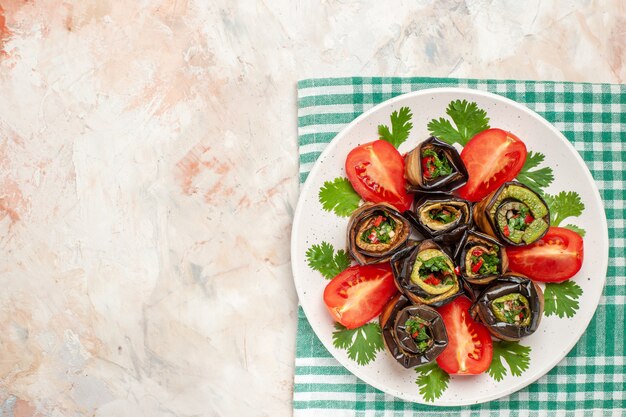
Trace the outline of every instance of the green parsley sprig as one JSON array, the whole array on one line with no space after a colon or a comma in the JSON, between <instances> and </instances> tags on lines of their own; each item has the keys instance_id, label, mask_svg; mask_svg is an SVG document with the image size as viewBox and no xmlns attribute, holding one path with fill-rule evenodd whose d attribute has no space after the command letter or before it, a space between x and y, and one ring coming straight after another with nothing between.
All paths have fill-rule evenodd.
<instances>
[{"instance_id":1,"label":"green parsley sprig","mask_svg":"<svg viewBox=\"0 0 626 417\"><path fill-rule=\"evenodd\" d=\"M566 317L570 318L574 316L579 308L579 299L583 292L582 288L579 285L572 281L566 281L559 283L546 283L544 293L544 312L545 316L556 315L561 318Z\"/></svg>"},{"instance_id":2,"label":"green parsley sprig","mask_svg":"<svg viewBox=\"0 0 626 417\"><path fill-rule=\"evenodd\" d=\"M581 215L585 207L578 193L573 191L567 192L563 191L556 195L544 194L544 198L550 209L551 223L552 226L558 226L564 220L569 217L573 217Z\"/></svg>"},{"instance_id":3,"label":"green parsley sprig","mask_svg":"<svg viewBox=\"0 0 626 417\"><path fill-rule=\"evenodd\" d=\"M384 346L381 329L379 323L371 322L355 329L348 329L340 324L335 322L336 331L333 332L333 345L337 348L346 350L350 359L354 360L360 365L365 365L375 359L377 352L383 350Z\"/></svg>"},{"instance_id":4,"label":"green parsley sprig","mask_svg":"<svg viewBox=\"0 0 626 417\"><path fill-rule=\"evenodd\" d=\"M331 279L350 266L350 259L345 250L341 249L335 253L334 249L332 245L324 241L320 244L314 244L307 250L306 255L309 267L319 272L327 279Z\"/></svg>"},{"instance_id":5,"label":"green parsley sprig","mask_svg":"<svg viewBox=\"0 0 626 417\"><path fill-rule=\"evenodd\" d=\"M406 141L413 126L411 122L412 114L409 107L402 107L397 111L393 111L390 117L391 125L391 131L388 126L382 124L378 126L378 131L380 139L387 141L397 148L404 142Z\"/></svg>"},{"instance_id":6,"label":"green parsley sprig","mask_svg":"<svg viewBox=\"0 0 626 417\"><path fill-rule=\"evenodd\" d=\"M545 155L538 152L530 151L527 155L525 163L517 177L517 180L535 191L540 193L554 181L553 171L551 167L544 167L536 169L545 159Z\"/></svg>"},{"instance_id":7,"label":"green parsley sprig","mask_svg":"<svg viewBox=\"0 0 626 417\"><path fill-rule=\"evenodd\" d=\"M487 373L497 381L501 381L508 372L505 363L513 376L519 376L528 369L530 361L530 356L531 348L528 346L523 346L518 342L500 341L494 341L493 346L493 359Z\"/></svg>"},{"instance_id":8,"label":"green parsley sprig","mask_svg":"<svg viewBox=\"0 0 626 417\"><path fill-rule=\"evenodd\" d=\"M431 363L417 367L415 369L418 375L416 383L419 387L419 391L426 402L432 402L441 396L448 386L450 378L449 374L447 373L438 366L437 362L431 362Z\"/></svg>"},{"instance_id":9,"label":"green parsley sprig","mask_svg":"<svg viewBox=\"0 0 626 417\"><path fill-rule=\"evenodd\" d=\"M361 198L353 189L348 179L343 177L339 177L331 181L326 181L320 189L318 196L320 202L325 211L332 211L339 216L344 217L349 217L359 206Z\"/></svg>"},{"instance_id":10,"label":"green parsley sprig","mask_svg":"<svg viewBox=\"0 0 626 417\"><path fill-rule=\"evenodd\" d=\"M459 143L464 147L470 139L478 133L490 128L488 115L484 110L479 108L475 102L469 102L466 100L457 100L451 102L446 110L447 115L451 118L455 126L448 120L444 118L434 119L429 122L427 127L431 135L435 136L449 144Z\"/></svg>"}]
</instances>

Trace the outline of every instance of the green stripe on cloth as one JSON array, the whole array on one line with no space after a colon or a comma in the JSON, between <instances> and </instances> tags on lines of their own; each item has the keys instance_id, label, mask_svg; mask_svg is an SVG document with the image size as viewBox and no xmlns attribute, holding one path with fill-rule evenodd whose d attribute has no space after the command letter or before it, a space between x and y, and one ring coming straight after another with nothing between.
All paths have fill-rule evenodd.
<instances>
[{"instance_id":1,"label":"green stripe on cloth","mask_svg":"<svg viewBox=\"0 0 626 417\"><path fill-rule=\"evenodd\" d=\"M312 330L301 308L298 317L293 407L295 417L316 416L424 416L452 416L475 417L511 415L592 416L626 416L626 400L625 396L626 352L624 340L626 284L625 222L624 218L626 162L626 85L500 80L377 77L347 77L330 79L307 79L298 82L298 124L300 163L300 182L304 182L315 161L325 146L339 131L360 114L383 101L404 93L433 87L464 87L490 91L524 104L544 117L563 133L582 156L596 181L604 202L609 227L610 255L606 286L598 309L588 329L575 347L562 362L535 383L507 397L488 403L464 407L434 407L405 402L381 392L361 381L338 363L323 346Z\"/></svg>"}]
</instances>

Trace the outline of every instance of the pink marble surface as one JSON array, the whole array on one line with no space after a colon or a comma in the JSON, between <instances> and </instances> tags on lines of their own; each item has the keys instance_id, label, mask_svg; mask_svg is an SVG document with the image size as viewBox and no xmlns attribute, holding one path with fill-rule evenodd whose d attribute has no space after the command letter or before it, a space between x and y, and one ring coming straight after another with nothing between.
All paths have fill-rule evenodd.
<instances>
[{"instance_id":1,"label":"pink marble surface","mask_svg":"<svg viewBox=\"0 0 626 417\"><path fill-rule=\"evenodd\" d=\"M622 0L549 2L483 1L398 2L392 7L380 1L199 1L183 0L135 2L106 0L42 1L0 0L0 278L3 290L0 296L0 415L20 417L47 416L290 416L297 301L289 265L289 241L292 213L298 195L295 81L308 76L397 75L540 79L623 83L626 78L626 5Z\"/></svg>"}]
</instances>

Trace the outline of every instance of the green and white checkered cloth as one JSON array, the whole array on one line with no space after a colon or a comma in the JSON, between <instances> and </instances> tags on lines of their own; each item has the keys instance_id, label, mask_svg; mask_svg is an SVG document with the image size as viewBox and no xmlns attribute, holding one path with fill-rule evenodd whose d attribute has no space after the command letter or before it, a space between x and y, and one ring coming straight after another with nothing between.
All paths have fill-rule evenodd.
<instances>
[{"instance_id":1,"label":"green and white checkered cloth","mask_svg":"<svg viewBox=\"0 0 626 417\"><path fill-rule=\"evenodd\" d=\"M417 90L438 87L463 87L484 90L505 96L531 108L548 120L568 138L586 162L598 186L605 205L609 229L610 255L606 285L599 307L587 330L573 350L550 372L531 385L507 397L487 403L464 407L435 407L409 403L383 393L361 381L339 364L323 346L312 330L301 308L299 310L295 366L294 417L317 416L484 416L534 415L569 416L626 416L625 381L626 367L625 320L626 270L624 217L626 162L626 85L574 83L424 78L351 77L328 79L309 79L298 82L298 125L301 184L306 180L308 173L326 145L343 128L359 115L376 105L395 96Z\"/></svg>"}]
</instances>

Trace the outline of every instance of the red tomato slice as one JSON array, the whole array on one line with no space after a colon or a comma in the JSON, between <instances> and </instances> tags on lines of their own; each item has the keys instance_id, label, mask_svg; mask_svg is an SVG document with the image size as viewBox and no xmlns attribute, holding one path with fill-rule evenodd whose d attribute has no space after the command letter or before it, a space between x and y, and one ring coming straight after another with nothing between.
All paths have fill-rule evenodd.
<instances>
[{"instance_id":1,"label":"red tomato slice","mask_svg":"<svg viewBox=\"0 0 626 417\"><path fill-rule=\"evenodd\" d=\"M472 303L467 297L462 296L436 310L442 315L449 341L447 347L436 359L439 366L449 374L479 374L486 371L490 367L493 355L493 345L490 333L485 326L473 320L468 312Z\"/></svg>"},{"instance_id":2,"label":"red tomato slice","mask_svg":"<svg viewBox=\"0 0 626 417\"><path fill-rule=\"evenodd\" d=\"M470 201L475 202L480 200L498 188L504 183L513 179L517 176L525 163L527 152L525 144L513 134L497 128L492 128L479 133L472 138L462 150L461 157L467 169L469 176L467 184L456 191L459 196Z\"/></svg>"},{"instance_id":3,"label":"red tomato slice","mask_svg":"<svg viewBox=\"0 0 626 417\"><path fill-rule=\"evenodd\" d=\"M335 320L349 329L361 326L380 314L384 306L391 297L397 293L390 264L386 263L377 265L361 266L353 266L348 268L335 277L326 287L324 293L324 303Z\"/></svg>"},{"instance_id":4,"label":"red tomato slice","mask_svg":"<svg viewBox=\"0 0 626 417\"><path fill-rule=\"evenodd\" d=\"M507 247L506 250L509 261L509 268L513 271L523 274L536 281L547 282L559 282L567 280L576 274L581 268L584 256L582 237L576 232L560 227L550 227L546 235L531 245L520 247Z\"/></svg>"},{"instance_id":5,"label":"red tomato slice","mask_svg":"<svg viewBox=\"0 0 626 417\"><path fill-rule=\"evenodd\" d=\"M353 188L364 200L376 203L387 202L401 211L409 210L412 202L412 197L406 193L404 174L404 160L395 147L383 139L357 146L348 154L345 165L345 169L349 180Z\"/></svg>"}]
</instances>

